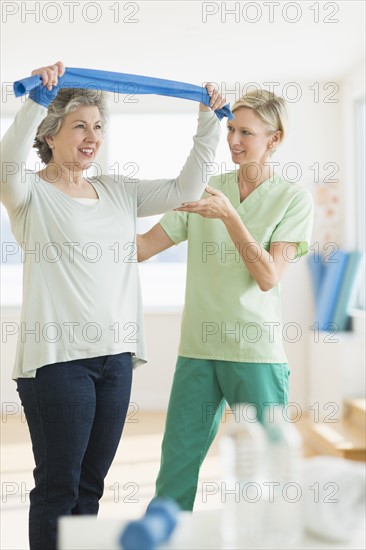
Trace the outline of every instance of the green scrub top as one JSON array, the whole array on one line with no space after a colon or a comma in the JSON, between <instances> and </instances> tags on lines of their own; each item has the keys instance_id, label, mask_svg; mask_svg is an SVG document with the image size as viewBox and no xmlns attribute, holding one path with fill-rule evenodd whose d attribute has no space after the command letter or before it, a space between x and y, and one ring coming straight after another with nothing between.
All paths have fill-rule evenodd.
<instances>
[{"instance_id":1,"label":"green scrub top","mask_svg":"<svg viewBox=\"0 0 366 550\"><path fill-rule=\"evenodd\" d=\"M185 357L256 363L286 363L287 359L283 347L280 299L280 283L268 291L262 291L247 269L221 220L205 218L199 215L182 212L169 212L162 217L160 224L172 241L176 244L188 239L188 253L185 303L182 320L179 355ZM223 192L233 204L254 240L268 250L271 243L279 242L297 243L297 256L295 261L308 252L313 222L313 201L310 193L298 185L289 183L276 174L258 186L244 201L240 202L240 197L236 171L210 177L209 185Z\"/></svg>"}]
</instances>

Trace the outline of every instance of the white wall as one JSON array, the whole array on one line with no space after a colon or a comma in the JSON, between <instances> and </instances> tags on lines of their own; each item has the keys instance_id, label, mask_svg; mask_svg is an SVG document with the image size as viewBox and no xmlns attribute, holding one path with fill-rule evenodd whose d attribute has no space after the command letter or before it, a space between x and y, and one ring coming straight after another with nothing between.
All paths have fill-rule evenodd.
<instances>
[{"instance_id":1,"label":"white wall","mask_svg":"<svg viewBox=\"0 0 366 550\"><path fill-rule=\"evenodd\" d=\"M365 96L365 65L366 61L364 57L362 61L354 66L345 77L342 86L342 123L344 134L343 154L342 155L344 170L344 183L342 187L342 202L344 203L342 225L344 237L344 245L349 248L354 248L356 240L355 229L355 224L348 222L355 217L355 206L357 203L357 194L355 188L355 184L357 172L355 151L356 147L354 136L355 136L355 121L354 102Z\"/></svg>"},{"instance_id":2,"label":"white wall","mask_svg":"<svg viewBox=\"0 0 366 550\"><path fill-rule=\"evenodd\" d=\"M309 361L307 377L308 390L307 395L307 408L312 407L316 403L320 420L328 414L334 419L342 418L344 399L351 397L365 396L365 311L354 312L354 331L346 333L339 333L330 337L325 333L320 333L320 341L315 341L315 335L309 333ZM341 137L336 157L340 167L339 199L340 203L339 222L336 227L330 227L330 233L336 233L336 241L340 247L350 251L356 249L361 245L357 236L357 211L360 206L359 201L357 174L355 129L356 129L354 102L365 97L365 59L361 63L357 63L351 68L340 84L340 100L339 109ZM359 210L364 210L364 203ZM332 421L328 415L328 421Z\"/></svg>"}]
</instances>

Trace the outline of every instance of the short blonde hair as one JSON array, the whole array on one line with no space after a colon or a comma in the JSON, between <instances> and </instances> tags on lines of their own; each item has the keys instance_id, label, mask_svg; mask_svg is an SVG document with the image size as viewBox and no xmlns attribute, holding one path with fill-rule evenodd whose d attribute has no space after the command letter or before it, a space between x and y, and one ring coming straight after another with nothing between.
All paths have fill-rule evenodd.
<instances>
[{"instance_id":1,"label":"short blonde hair","mask_svg":"<svg viewBox=\"0 0 366 550\"><path fill-rule=\"evenodd\" d=\"M242 96L232 105L232 112L244 107L253 110L258 117L267 127L269 132L281 131L280 143L282 142L287 132L287 116L286 103L283 97L277 96L273 93L262 89L258 89Z\"/></svg>"}]
</instances>

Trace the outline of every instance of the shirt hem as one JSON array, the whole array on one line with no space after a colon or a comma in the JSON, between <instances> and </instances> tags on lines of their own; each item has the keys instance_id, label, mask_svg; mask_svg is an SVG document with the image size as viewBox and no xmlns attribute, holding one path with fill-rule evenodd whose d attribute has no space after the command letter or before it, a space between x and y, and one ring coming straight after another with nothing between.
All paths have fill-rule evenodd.
<instances>
[{"instance_id":1,"label":"shirt hem","mask_svg":"<svg viewBox=\"0 0 366 550\"><path fill-rule=\"evenodd\" d=\"M144 364L148 361L147 357L138 355L134 351L127 349L112 350L100 350L96 353L84 354L78 354L64 358L58 359L54 358L42 361L42 363L27 371L23 371L19 372L17 368L15 367L12 374L12 379L16 381L17 379L22 378L35 378L37 370L47 365L50 365L62 362L67 362L76 360L81 359L89 359L102 356L109 355L116 355L120 353L130 352L132 355L132 363L133 369Z\"/></svg>"},{"instance_id":2,"label":"shirt hem","mask_svg":"<svg viewBox=\"0 0 366 550\"><path fill-rule=\"evenodd\" d=\"M284 363L288 364L288 360L286 356L265 358L261 357L236 357L220 356L216 355L184 353L179 351L178 354L179 356L188 358L197 359L203 359L212 360L233 362L248 363Z\"/></svg>"}]
</instances>

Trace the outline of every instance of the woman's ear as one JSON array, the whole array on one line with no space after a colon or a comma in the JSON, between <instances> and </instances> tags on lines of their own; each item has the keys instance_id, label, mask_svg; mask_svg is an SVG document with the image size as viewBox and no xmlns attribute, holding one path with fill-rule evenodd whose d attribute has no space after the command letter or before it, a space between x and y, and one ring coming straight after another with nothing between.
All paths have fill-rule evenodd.
<instances>
[{"instance_id":1,"label":"woman's ear","mask_svg":"<svg viewBox=\"0 0 366 550\"><path fill-rule=\"evenodd\" d=\"M45 136L45 140L47 144L50 148L51 149L55 148L54 147L54 145L53 141L54 141L52 136Z\"/></svg>"},{"instance_id":2,"label":"woman's ear","mask_svg":"<svg viewBox=\"0 0 366 550\"><path fill-rule=\"evenodd\" d=\"M271 149L275 149L280 145L282 138L282 131L278 130L271 136L271 137L269 141L268 148Z\"/></svg>"}]
</instances>

